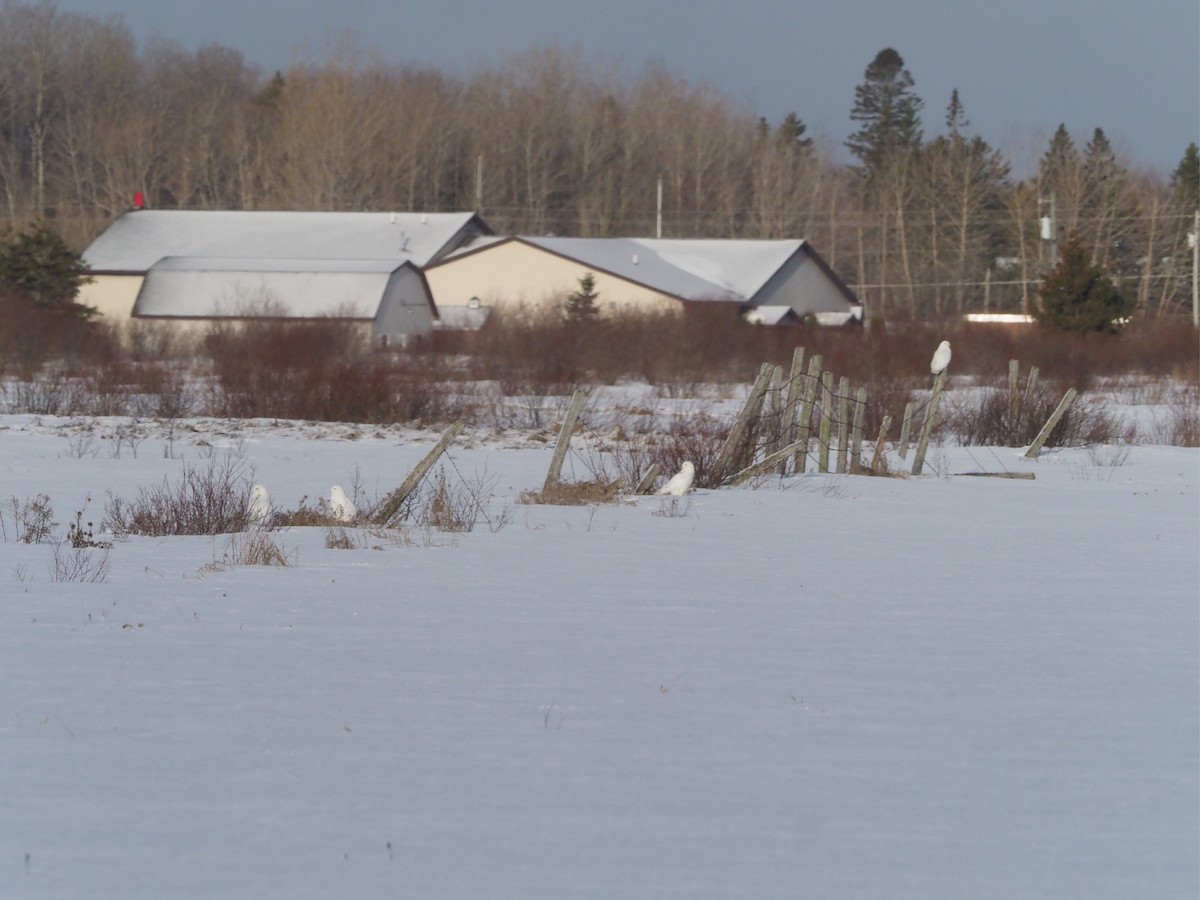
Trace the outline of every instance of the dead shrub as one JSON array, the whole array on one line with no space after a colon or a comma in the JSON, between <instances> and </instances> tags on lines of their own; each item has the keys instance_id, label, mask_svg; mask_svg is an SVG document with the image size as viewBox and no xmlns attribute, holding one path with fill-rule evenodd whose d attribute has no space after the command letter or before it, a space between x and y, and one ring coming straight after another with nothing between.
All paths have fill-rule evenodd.
<instances>
[{"instance_id":1,"label":"dead shrub","mask_svg":"<svg viewBox=\"0 0 1200 900\"><path fill-rule=\"evenodd\" d=\"M1006 388L993 387L951 395L940 425L940 432L951 436L964 446L993 446L1022 447L1031 444L1057 407L1066 391L1059 385L1040 380L1031 395L1027 392L1021 394L1014 405ZM1132 442L1136 433L1132 426L1123 424L1103 403L1081 392L1047 439L1045 447L1071 447L1098 444Z\"/></svg>"},{"instance_id":2,"label":"dead shrub","mask_svg":"<svg viewBox=\"0 0 1200 900\"><path fill-rule=\"evenodd\" d=\"M517 502L523 504L573 506L589 506L615 503L619 497L619 492L624 482L620 480L614 482L598 481L572 482L560 482L548 490L536 491L530 490L520 493Z\"/></svg>"},{"instance_id":3,"label":"dead shrub","mask_svg":"<svg viewBox=\"0 0 1200 900\"><path fill-rule=\"evenodd\" d=\"M102 583L107 580L110 564L108 550L103 548L75 546L68 542L54 544L52 550L52 559L49 571L52 582Z\"/></svg>"},{"instance_id":4,"label":"dead shrub","mask_svg":"<svg viewBox=\"0 0 1200 900\"><path fill-rule=\"evenodd\" d=\"M243 461L226 457L223 461L210 460L206 468L199 468L184 462L178 481L173 484L165 478L161 484L147 488L140 488L136 499L129 503L110 494L105 506L104 530L114 533L153 536L180 535L212 535L246 530L249 526L252 472Z\"/></svg>"},{"instance_id":5,"label":"dead shrub","mask_svg":"<svg viewBox=\"0 0 1200 900\"><path fill-rule=\"evenodd\" d=\"M1187 447L1200 447L1200 390L1195 386L1173 391L1166 405L1165 421L1156 420L1153 430L1152 439L1154 443L1170 446Z\"/></svg>"},{"instance_id":6,"label":"dead shrub","mask_svg":"<svg viewBox=\"0 0 1200 900\"><path fill-rule=\"evenodd\" d=\"M12 529L12 538L18 542L32 544L50 541L58 523L52 520L54 515L50 499L45 493L39 493L33 498L19 499L15 496L11 497L0 514L0 540L9 541L9 526L6 522L4 512L8 514Z\"/></svg>"}]
</instances>

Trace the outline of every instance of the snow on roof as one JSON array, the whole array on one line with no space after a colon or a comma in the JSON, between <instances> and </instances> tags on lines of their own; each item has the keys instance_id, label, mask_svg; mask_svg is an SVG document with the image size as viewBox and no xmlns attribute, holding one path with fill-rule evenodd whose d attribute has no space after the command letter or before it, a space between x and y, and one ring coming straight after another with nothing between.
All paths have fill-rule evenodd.
<instances>
[{"instance_id":1,"label":"snow on roof","mask_svg":"<svg viewBox=\"0 0 1200 900\"><path fill-rule=\"evenodd\" d=\"M598 238L539 238L521 237L522 241L610 273L687 300L718 300L749 303L769 279L804 244L802 240L759 241L741 240Z\"/></svg>"},{"instance_id":2,"label":"snow on roof","mask_svg":"<svg viewBox=\"0 0 1200 900\"><path fill-rule=\"evenodd\" d=\"M778 325L783 321L793 312L790 306L767 305L753 308L746 312L744 319L751 324L766 325Z\"/></svg>"},{"instance_id":3,"label":"snow on roof","mask_svg":"<svg viewBox=\"0 0 1200 900\"><path fill-rule=\"evenodd\" d=\"M439 319L435 324L436 329L445 331L458 330L476 331L482 328L490 316L492 308L484 306L473 307L467 306L444 305L438 308Z\"/></svg>"},{"instance_id":4,"label":"snow on roof","mask_svg":"<svg viewBox=\"0 0 1200 900\"><path fill-rule=\"evenodd\" d=\"M848 324L852 321L861 321L863 309L860 305L849 310L843 311L818 311L807 314L813 316L818 324L823 326L834 327Z\"/></svg>"},{"instance_id":5,"label":"snow on roof","mask_svg":"<svg viewBox=\"0 0 1200 900\"><path fill-rule=\"evenodd\" d=\"M135 210L121 216L83 252L84 263L95 272L144 272L164 257L215 257L317 260L386 259L423 266L438 256L476 217L474 213L439 213Z\"/></svg>"},{"instance_id":6,"label":"snow on roof","mask_svg":"<svg viewBox=\"0 0 1200 900\"><path fill-rule=\"evenodd\" d=\"M279 316L291 318L316 318L324 316L374 319L392 273L407 264L390 260L291 260L281 259L239 260L169 257L150 267L133 308L134 317L207 318L260 316Z\"/></svg>"}]
</instances>

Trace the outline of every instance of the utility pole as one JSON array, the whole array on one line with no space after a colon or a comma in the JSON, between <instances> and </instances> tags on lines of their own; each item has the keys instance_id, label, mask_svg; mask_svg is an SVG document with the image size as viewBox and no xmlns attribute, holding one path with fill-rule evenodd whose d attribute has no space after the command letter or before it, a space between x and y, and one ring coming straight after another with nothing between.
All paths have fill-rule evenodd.
<instances>
[{"instance_id":1,"label":"utility pole","mask_svg":"<svg viewBox=\"0 0 1200 900\"><path fill-rule=\"evenodd\" d=\"M478 214L482 209L483 185L483 166L484 158L482 153L477 156L475 195L475 210Z\"/></svg>"},{"instance_id":2,"label":"utility pole","mask_svg":"<svg viewBox=\"0 0 1200 900\"><path fill-rule=\"evenodd\" d=\"M1188 241L1192 251L1192 319L1194 327L1200 327L1200 208L1194 214L1193 230L1188 236Z\"/></svg>"},{"instance_id":3,"label":"utility pole","mask_svg":"<svg viewBox=\"0 0 1200 900\"><path fill-rule=\"evenodd\" d=\"M662 176L660 175L657 180L657 194L656 217L656 239L662 239L662 217L663 187Z\"/></svg>"},{"instance_id":4,"label":"utility pole","mask_svg":"<svg viewBox=\"0 0 1200 900\"><path fill-rule=\"evenodd\" d=\"M1048 200L1039 198L1039 205L1048 205L1050 214L1040 217L1040 235L1042 240L1050 243L1049 267L1053 268L1057 263L1057 237L1056 192L1052 191Z\"/></svg>"}]
</instances>

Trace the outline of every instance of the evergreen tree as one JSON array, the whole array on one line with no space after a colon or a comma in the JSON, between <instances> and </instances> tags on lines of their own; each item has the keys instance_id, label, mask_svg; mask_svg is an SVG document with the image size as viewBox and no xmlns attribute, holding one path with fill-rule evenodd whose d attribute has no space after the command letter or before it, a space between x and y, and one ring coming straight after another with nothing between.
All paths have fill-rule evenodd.
<instances>
[{"instance_id":1,"label":"evergreen tree","mask_svg":"<svg viewBox=\"0 0 1200 900\"><path fill-rule=\"evenodd\" d=\"M1062 245L1059 264L1045 276L1039 292L1042 307L1037 317L1039 324L1073 332L1116 333L1121 320L1133 311L1134 300L1123 297L1116 286L1099 265L1092 264L1076 233L1071 231Z\"/></svg>"},{"instance_id":2,"label":"evergreen tree","mask_svg":"<svg viewBox=\"0 0 1200 900\"><path fill-rule=\"evenodd\" d=\"M1039 179L1052 190L1073 176L1081 164L1080 156L1065 125L1060 123L1051 140L1050 145L1039 164Z\"/></svg>"},{"instance_id":3,"label":"evergreen tree","mask_svg":"<svg viewBox=\"0 0 1200 900\"><path fill-rule=\"evenodd\" d=\"M954 141L960 138L970 124L965 115L964 108L959 96L957 88L953 88L946 115L946 125L950 139Z\"/></svg>"},{"instance_id":4,"label":"evergreen tree","mask_svg":"<svg viewBox=\"0 0 1200 900\"><path fill-rule=\"evenodd\" d=\"M600 310L597 304L598 294L595 290L595 276L590 271L579 278L579 288L570 294L566 302L566 314L571 321L589 321L593 319L599 314Z\"/></svg>"},{"instance_id":5,"label":"evergreen tree","mask_svg":"<svg viewBox=\"0 0 1200 900\"><path fill-rule=\"evenodd\" d=\"M813 144L812 138L803 137L808 127L794 112L790 112L779 125L776 134L780 147L788 151L801 154L811 151Z\"/></svg>"},{"instance_id":6,"label":"evergreen tree","mask_svg":"<svg viewBox=\"0 0 1200 900\"><path fill-rule=\"evenodd\" d=\"M1184 155L1171 177L1173 200L1178 210L1185 213L1200 207L1200 151L1195 143L1191 143L1186 150Z\"/></svg>"},{"instance_id":7,"label":"evergreen tree","mask_svg":"<svg viewBox=\"0 0 1200 900\"><path fill-rule=\"evenodd\" d=\"M879 171L894 154L917 150L923 142L919 116L923 103L913 90L915 82L899 53L891 48L884 48L865 70L865 81L855 88L855 102L851 115L852 120L861 124L859 129L844 143L861 163L861 169L868 175Z\"/></svg>"},{"instance_id":8,"label":"evergreen tree","mask_svg":"<svg viewBox=\"0 0 1200 900\"><path fill-rule=\"evenodd\" d=\"M62 237L43 224L39 224L29 231L23 232L0 247L0 292L16 294L41 309L63 313L81 320L89 320L98 313L94 308L78 303L76 299L80 288L91 280L81 257L68 247Z\"/></svg>"}]
</instances>

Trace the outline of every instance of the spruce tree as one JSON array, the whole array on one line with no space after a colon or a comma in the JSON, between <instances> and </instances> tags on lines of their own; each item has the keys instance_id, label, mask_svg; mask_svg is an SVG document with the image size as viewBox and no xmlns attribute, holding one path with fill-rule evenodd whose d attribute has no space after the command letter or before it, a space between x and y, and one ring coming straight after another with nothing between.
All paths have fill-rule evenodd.
<instances>
[{"instance_id":1,"label":"spruce tree","mask_svg":"<svg viewBox=\"0 0 1200 900\"><path fill-rule=\"evenodd\" d=\"M864 82L855 88L855 103L850 117L853 121L861 123L859 129L844 143L860 162L862 171L868 176L879 171L893 155L919 149L922 139L919 114L923 103L913 90L915 82L899 53L890 47L879 52L866 70Z\"/></svg>"},{"instance_id":2,"label":"spruce tree","mask_svg":"<svg viewBox=\"0 0 1200 900\"><path fill-rule=\"evenodd\" d=\"M81 320L89 320L98 313L94 308L78 303L76 298L81 287L91 280L81 257L70 249L60 235L40 223L31 230L19 234L0 247L0 292L16 294L40 309L63 313Z\"/></svg>"},{"instance_id":3,"label":"spruce tree","mask_svg":"<svg viewBox=\"0 0 1200 900\"><path fill-rule=\"evenodd\" d=\"M566 302L566 313L569 319L576 321L590 321L598 315L600 311L597 304L598 294L595 290L595 277L592 272L587 272L579 280L579 288L570 294Z\"/></svg>"},{"instance_id":4,"label":"spruce tree","mask_svg":"<svg viewBox=\"0 0 1200 900\"><path fill-rule=\"evenodd\" d=\"M1092 263L1075 232L1070 232L1062 245L1059 264L1045 276L1039 291L1041 309L1037 316L1039 324L1071 332L1114 333L1120 328L1121 320L1132 313L1133 301L1125 298L1101 267Z\"/></svg>"}]
</instances>

